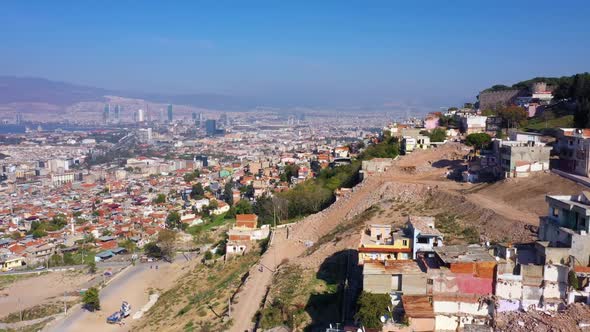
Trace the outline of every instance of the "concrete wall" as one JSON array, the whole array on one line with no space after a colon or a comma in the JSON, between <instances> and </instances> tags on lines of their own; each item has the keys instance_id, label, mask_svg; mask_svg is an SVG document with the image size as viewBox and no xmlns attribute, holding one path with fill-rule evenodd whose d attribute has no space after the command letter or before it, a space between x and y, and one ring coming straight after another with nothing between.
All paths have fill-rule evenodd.
<instances>
[{"instance_id":1,"label":"concrete wall","mask_svg":"<svg viewBox=\"0 0 590 332\"><path fill-rule=\"evenodd\" d=\"M482 317L472 317L468 316L464 317L453 316L443 315L436 315L435 320L436 327L436 331L456 331L460 329L458 328L463 328L466 324L483 325L486 321L486 319Z\"/></svg>"},{"instance_id":2,"label":"concrete wall","mask_svg":"<svg viewBox=\"0 0 590 332\"><path fill-rule=\"evenodd\" d=\"M402 291L404 295L421 295L426 294L427 284L427 273L422 273L417 275L415 274L406 274L402 275Z\"/></svg>"},{"instance_id":3,"label":"concrete wall","mask_svg":"<svg viewBox=\"0 0 590 332\"><path fill-rule=\"evenodd\" d=\"M542 292L544 300L545 299L565 299L566 295L567 287L567 283L553 283L547 282L546 284L545 282Z\"/></svg>"},{"instance_id":4,"label":"concrete wall","mask_svg":"<svg viewBox=\"0 0 590 332\"><path fill-rule=\"evenodd\" d=\"M391 275L384 275L378 274L380 275L363 275L363 290L372 293L382 294L386 294L390 293L392 281L391 280Z\"/></svg>"},{"instance_id":5,"label":"concrete wall","mask_svg":"<svg viewBox=\"0 0 590 332\"><path fill-rule=\"evenodd\" d=\"M571 233L560 229L560 227L553 222L549 220L541 220L540 225L539 232L539 236L540 240L545 241L549 241L551 245L555 245L556 243L560 243L566 245L571 245Z\"/></svg>"},{"instance_id":6,"label":"concrete wall","mask_svg":"<svg viewBox=\"0 0 590 332\"><path fill-rule=\"evenodd\" d=\"M409 325L410 331L435 331L435 318L409 318Z\"/></svg>"},{"instance_id":7,"label":"concrete wall","mask_svg":"<svg viewBox=\"0 0 590 332\"><path fill-rule=\"evenodd\" d=\"M522 306L521 301L519 300L513 300L499 299L497 303L496 312L506 312L517 311L521 310Z\"/></svg>"},{"instance_id":8,"label":"concrete wall","mask_svg":"<svg viewBox=\"0 0 590 332\"><path fill-rule=\"evenodd\" d=\"M481 308L479 302L463 302L459 299L455 300L443 300L443 301L434 299L433 306L435 314L450 314L448 315L464 314L476 316L485 316L491 313L492 306L490 306L486 303L482 303Z\"/></svg>"},{"instance_id":9,"label":"concrete wall","mask_svg":"<svg viewBox=\"0 0 590 332\"><path fill-rule=\"evenodd\" d=\"M572 238L572 241L570 253L576 258L580 265L587 266L590 264L590 235L586 235L574 234Z\"/></svg>"},{"instance_id":10,"label":"concrete wall","mask_svg":"<svg viewBox=\"0 0 590 332\"><path fill-rule=\"evenodd\" d=\"M479 97L479 106L481 110L487 110L489 109L494 110L515 102L517 97L525 95L527 91L526 90L510 89L512 90L496 91L480 92Z\"/></svg>"},{"instance_id":11,"label":"concrete wall","mask_svg":"<svg viewBox=\"0 0 590 332\"><path fill-rule=\"evenodd\" d=\"M549 162L551 147L538 145L532 146L512 146L507 144L501 146L500 151L501 163L503 168L506 172L510 172L516 170L516 163L520 161L536 163L531 171L549 169Z\"/></svg>"},{"instance_id":12,"label":"concrete wall","mask_svg":"<svg viewBox=\"0 0 590 332\"><path fill-rule=\"evenodd\" d=\"M530 286L524 285L523 288L523 297L522 302L523 308L527 309L528 308L532 306L536 308L540 305L540 301L542 294L542 289L537 286Z\"/></svg>"},{"instance_id":13,"label":"concrete wall","mask_svg":"<svg viewBox=\"0 0 590 332\"><path fill-rule=\"evenodd\" d=\"M499 298L504 299L520 299L522 296L522 276L518 275L507 275L503 276L498 276L496 283L495 293Z\"/></svg>"},{"instance_id":14,"label":"concrete wall","mask_svg":"<svg viewBox=\"0 0 590 332\"><path fill-rule=\"evenodd\" d=\"M567 283L568 281L568 273L569 269L568 266L562 265L553 265L547 264L544 266L543 279L550 282L554 282Z\"/></svg>"}]
</instances>

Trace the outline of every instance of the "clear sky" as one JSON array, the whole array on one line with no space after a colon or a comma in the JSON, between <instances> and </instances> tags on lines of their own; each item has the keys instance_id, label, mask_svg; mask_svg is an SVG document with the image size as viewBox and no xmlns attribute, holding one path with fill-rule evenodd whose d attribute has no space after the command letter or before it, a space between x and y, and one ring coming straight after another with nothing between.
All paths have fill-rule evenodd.
<instances>
[{"instance_id":1,"label":"clear sky","mask_svg":"<svg viewBox=\"0 0 590 332\"><path fill-rule=\"evenodd\" d=\"M258 97L269 102L309 105L338 105L345 106L399 104L442 106L474 99L478 91L496 83L509 84L536 76L561 76L590 70L590 0L468 1L370 1L302 1L237 1L98 1L7 1L0 6L0 75L34 76L107 88L166 93L217 93Z\"/></svg>"}]
</instances>

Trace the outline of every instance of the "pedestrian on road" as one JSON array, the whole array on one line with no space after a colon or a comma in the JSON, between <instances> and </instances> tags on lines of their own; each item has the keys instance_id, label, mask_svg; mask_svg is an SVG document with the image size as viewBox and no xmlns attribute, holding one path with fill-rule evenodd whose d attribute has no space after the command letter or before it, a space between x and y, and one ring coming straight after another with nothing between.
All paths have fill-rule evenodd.
<instances>
[{"instance_id":1,"label":"pedestrian on road","mask_svg":"<svg viewBox=\"0 0 590 332\"><path fill-rule=\"evenodd\" d=\"M158 265L156 265L156 270L158 270Z\"/></svg>"}]
</instances>

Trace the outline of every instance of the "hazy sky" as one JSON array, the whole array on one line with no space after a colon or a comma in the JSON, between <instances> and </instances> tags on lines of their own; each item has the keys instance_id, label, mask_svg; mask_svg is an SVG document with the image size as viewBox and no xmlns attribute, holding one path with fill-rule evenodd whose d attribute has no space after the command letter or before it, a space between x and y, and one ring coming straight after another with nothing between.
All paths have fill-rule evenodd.
<instances>
[{"instance_id":1,"label":"hazy sky","mask_svg":"<svg viewBox=\"0 0 590 332\"><path fill-rule=\"evenodd\" d=\"M270 102L287 102L293 104L372 105L407 103L443 106L473 99L479 90L496 83L508 84L536 76L560 76L590 70L590 1L520 1L395 1L318 1L104 1L16 1L2 1L0 8L0 75L34 76L107 88L169 93L218 93L259 97Z\"/></svg>"}]
</instances>

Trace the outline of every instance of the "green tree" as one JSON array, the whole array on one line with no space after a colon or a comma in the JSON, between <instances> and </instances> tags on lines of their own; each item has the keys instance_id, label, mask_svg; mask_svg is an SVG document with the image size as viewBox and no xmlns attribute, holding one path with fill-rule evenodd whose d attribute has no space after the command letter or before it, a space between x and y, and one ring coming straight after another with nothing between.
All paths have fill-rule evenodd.
<instances>
[{"instance_id":1,"label":"green tree","mask_svg":"<svg viewBox=\"0 0 590 332\"><path fill-rule=\"evenodd\" d=\"M150 257L157 258L161 258L162 256L162 251L158 244L153 242L148 242L150 243L145 244L144 248L143 248L146 255Z\"/></svg>"},{"instance_id":2,"label":"green tree","mask_svg":"<svg viewBox=\"0 0 590 332\"><path fill-rule=\"evenodd\" d=\"M232 206L233 204L233 183L234 182L230 181L225 184L223 194L223 199L228 205Z\"/></svg>"},{"instance_id":3,"label":"green tree","mask_svg":"<svg viewBox=\"0 0 590 332\"><path fill-rule=\"evenodd\" d=\"M255 195L255 189L253 185L251 184L250 184L246 186L246 189L244 193L244 196L250 199L253 199Z\"/></svg>"},{"instance_id":4,"label":"green tree","mask_svg":"<svg viewBox=\"0 0 590 332\"><path fill-rule=\"evenodd\" d=\"M162 204L166 203L166 195L162 193L159 193L155 199L154 198L154 203L157 204Z\"/></svg>"},{"instance_id":5,"label":"green tree","mask_svg":"<svg viewBox=\"0 0 590 332\"><path fill-rule=\"evenodd\" d=\"M180 229L181 218L180 214L176 211L170 211L166 219L166 224L167 228L172 229L176 228Z\"/></svg>"},{"instance_id":6,"label":"green tree","mask_svg":"<svg viewBox=\"0 0 590 332\"><path fill-rule=\"evenodd\" d=\"M157 244L161 251L162 257L168 261L172 261L175 252L176 244L177 233L175 231L164 229L159 231L157 239Z\"/></svg>"},{"instance_id":7,"label":"green tree","mask_svg":"<svg viewBox=\"0 0 590 332\"><path fill-rule=\"evenodd\" d=\"M50 258L49 263L50 266L59 266L63 265L63 260L60 254L55 253L57 254L53 254Z\"/></svg>"},{"instance_id":8,"label":"green tree","mask_svg":"<svg viewBox=\"0 0 590 332\"><path fill-rule=\"evenodd\" d=\"M380 317L388 314L388 306L391 306L390 298L389 294L376 294L365 292L363 292L357 302L358 310L355 318L359 320L365 328L380 329L382 328Z\"/></svg>"},{"instance_id":9,"label":"green tree","mask_svg":"<svg viewBox=\"0 0 590 332\"><path fill-rule=\"evenodd\" d=\"M439 119L439 125L443 127L456 127L457 125L457 123L454 117L452 116L441 116Z\"/></svg>"},{"instance_id":10,"label":"green tree","mask_svg":"<svg viewBox=\"0 0 590 332\"><path fill-rule=\"evenodd\" d=\"M475 133L468 135L466 138L466 143L467 145L472 146L477 150L479 150L486 146L490 143L491 139L490 135L489 135L485 133Z\"/></svg>"},{"instance_id":11,"label":"green tree","mask_svg":"<svg viewBox=\"0 0 590 332\"><path fill-rule=\"evenodd\" d=\"M132 252L136 249L136 245L135 242L134 242L129 239L127 239L118 244L120 247L125 248L128 252Z\"/></svg>"},{"instance_id":12,"label":"green tree","mask_svg":"<svg viewBox=\"0 0 590 332\"><path fill-rule=\"evenodd\" d=\"M183 178L185 182L189 183L196 179L196 175L192 172L190 173L188 173L184 174Z\"/></svg>"},{"instance_id":13,"label":"green tree","mask_svg":"<svg viewBox=\"0 0 590 332\"><path fill-rule=\"evenodd\" d=\"M84 305L85 308L90 311L100 310L100 305L99 292L97 288L93 287L90 287L84 294L82 301Z\"/></svg>"},{"instance_id":14,"label":"green tree","mask_svg":"<svg viewBox=\"0 0 590 332\"><path fill-rule=\"evenodd\" d=\"M504 126L507 128L514 128L520 126L527 118L527 113L525 109L521 107L517 106L509 106L499 110L498 114L503 120Z\"/></svg>"},{"instance_id":15,"label":"green tree","mask_svg":"<svg viewBox=\"0 0 590 332\"><path fill-rule=\"evenodd\" d=\"M235 209L236 214L249 214L253 213L253 207L251 203L246 200L241 200L236 204Z\"/></svg>"},{"instance_id":16,"label":"green tree","mask_svg":"<svg viewBox=\"0 0 590 332\"><path fill-rule=\"evenodd\" d=\"M95 274L97 272L97 268L96 263L95 261L90 261L87 265L89 273L91 274Z\"/></svg>"},{"instance_id":17,"label":"green tree","mask_svg":"<svg viewBox=\"0 0 590 332\"><path fill-rule=\"evenodd\" d=\"M193 185L191 189L191 192L190 197L193 199L201 199L203 196L205 192L205 191L201 183L196 183L198 184Z\"/></svg>"},{"instance_id":18,"label":"green tree","mask_svg":"<svg viewBox=\"0 0 590 332\"><path fill-rule=\"evenodd\" d=\"M296 177L298 176L299 166L292 164L288 164L284 167L283 171L280 176L281 181L291 183L291 179L292 177Z\"/></svg>"},{"instance_id":19,"label":"green tree","mask_svg":"<svg viewBox=\"0 0 590 332\"><path fill-rule=\"evenodd\" d=\"M446 133L445 129L441 128L436 128L429 134L431 142L444 142L446 139Z\"/></svg>"},{"instance_id":20,"label":"green tree","mask_svg":"<svg viewBox=\"0 0 590 332\"><path fill-rule=\"evenodd\" d=\"M574 124L576 128L590 128L590 98L580 98L576 104L576 109L574 115Z\"/></svg>"},{"instance_id":21,"label":"green tree","mask_svg":"<svg viewBox=\"0 0 590 332\"><path fill-rule=\"evenodd\" d=\"M41 238L47 235L47 232L40 228L36 228L32 233L33 237L34 238L36 239Z\"/></svg>"},{"instance_id":22,"label":"green tree","mask_svg":"<svg viewBox=\"0 0 590 332\"><path fill-rule=\"evenodd\" d=\"M579 284L578 279L575 272L576 271L570 270L568 274L568 283L570 288L576 290L580 289L579 288Z\"/></svg>"}]
</instances>

